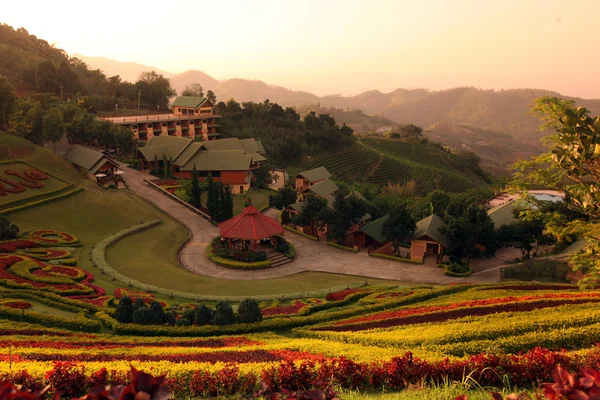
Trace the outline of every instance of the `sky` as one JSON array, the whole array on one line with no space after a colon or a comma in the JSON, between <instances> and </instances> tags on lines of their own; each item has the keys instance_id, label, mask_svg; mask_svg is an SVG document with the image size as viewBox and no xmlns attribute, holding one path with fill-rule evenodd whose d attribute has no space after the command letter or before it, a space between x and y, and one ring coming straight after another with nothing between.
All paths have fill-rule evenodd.
<instances>
[{"instance_id":1,"label":"sky","mask_svg":"<svg viewBox=\"0 0 600 400\"><path fill-rule=\"evenodd\" d=\"M29 0L26 7L15 1L2 4L0 20L16 28L20 27L68 52L139 63L175 73L193 69L201 70L219 80L234 78L257 79L296 90L305 90L319 95L332 94L352 95L368 90L390 91L399 88L419 87L438 90L461 86L473 86L487 89L540 88L554 90L566 95L600 99L600 0L302 0L194 0L167 1L107 0L99 1Z\"/></svg>"}]
</instances>

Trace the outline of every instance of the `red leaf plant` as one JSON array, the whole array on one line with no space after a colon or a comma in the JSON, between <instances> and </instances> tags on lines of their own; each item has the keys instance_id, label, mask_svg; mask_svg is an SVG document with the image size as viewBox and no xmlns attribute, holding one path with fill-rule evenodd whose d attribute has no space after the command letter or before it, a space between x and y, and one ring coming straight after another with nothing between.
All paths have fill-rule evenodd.
<instances>
[{"instance_id":1,"label":"red leaf plant","mask_svg":"<svg viewBox=\"0 0 600 400\"><path fill-rule=\"evenodd\" d=\"M101 385L97 385L91 388L88 394L80 398L80 400L166 400L170 399L172 394L170 389L164 383L167 374L156 377L136 369L135 367L131 366L131 376L132 382L126 386L121 385L111 388L106 387Z\"/></svg>"}]
</instances>

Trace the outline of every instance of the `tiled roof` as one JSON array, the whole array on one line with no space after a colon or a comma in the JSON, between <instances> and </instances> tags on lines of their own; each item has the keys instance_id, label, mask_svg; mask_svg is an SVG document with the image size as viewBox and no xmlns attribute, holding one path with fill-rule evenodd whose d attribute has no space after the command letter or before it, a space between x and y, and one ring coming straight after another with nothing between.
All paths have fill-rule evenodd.
<instances>
[{"instance_id":1,"label":"tiled roof","mask_svg":"<svg viewBox=\"0 0 600 400\"><path fill-rule=\"evenodd\" d=\"M325 198L330 195L336 192L339 188L334 182L329 179L325 179L309 187L308 190L314 193L323 198Z\"/></svg>"},{"instance_id":2,"label":"tiled roof","mask_svg":"<svg viewBox=\"0 0 600 400\"><path fill-rule=\"evenodd\" d=\"M331 177L331 175L328 170L324 167L320 167L302 172L297 175L307 180L312 183Z\"/></svg>"},{"instance_id":3,"label":"tiled roof","mask_svg":"<svg viewBox=\"0 0 600 400\"><path fill-rule=\"evenodd\" d=\"M510 201L504 204L493 208L487 211L487 214L494 223L496 229L503 225L507 225L519 221L516 217L515 219L513 212L515 208L515 201Z\"/></svg>"},{"instance_id":4,"label":"tiled roof","mask_svg":"<svg viewBox=\"0 0 600 400\"><path fill-rule=\"evenodd\" d=\"M198 109L203 103L207 101L207 98L203 97L189 96L179 96L173 101L172 107L182 107Z\"/></svg>"},{"instance_id":5,"label":"tiled roof","mask_svg":"<svg viewBox=\"0 0 600 400\"><path fill-rule=\"evenodd\" d=\"M181 168L182 171L192 171L195 164L195 166L197 171L246 171L250 168L250 164L252 159L252 155L244 154L244 150L201 150L189 159Z\"/></svg>"},{"instance_id":6,"label":"tiled roof","mask_svg":"<svg viewBox=\"0 0 600 400\"><path fill-rule=\"evenodd\" d=\"M266 216L260 213L252 206L248 206L238 215L228 220L223 222L218 225L220 236L224 238L236 239L257 240L274 236L285 232L284 228L274 219Z\"/></svg>"},{"instance_id":7,"label":"tiled roof","mask_svg":"<svg viewBox=\"0 0 600 400\"><path fill-rule=\"evenodd\" d=\"M380 244L385 242L386 240L382 232L385 222L389 219L389 215L386 215L366 225L359 230L375 240Z\"/></svg>"},{"instance_id":8,"label":"tiled roof","mask_svg":"<svg viewBox=\"0 0 600 400\"><path fill-rule=\"evenodd\" d=\"M64 156L64 158L72 163L89 171L98 163L101 159L106 158L103 154L97 151L78 145L73 145L67 152Z\"/></svg>"},{"instance_id":9,"label":"tiled roof","mask_svg":"<svg viewBox=\"0 0 600 400\"><path fill-rule=\"evenodd\" d=\"M447 247L448 243L446 236L440 232L440 228L444 227L446 226L443 220L438 216L433 214L416 223L416 231L414 232L413 239L419 239L424 237L428 237L432 239Z\"/></svg>"}]
</instances>

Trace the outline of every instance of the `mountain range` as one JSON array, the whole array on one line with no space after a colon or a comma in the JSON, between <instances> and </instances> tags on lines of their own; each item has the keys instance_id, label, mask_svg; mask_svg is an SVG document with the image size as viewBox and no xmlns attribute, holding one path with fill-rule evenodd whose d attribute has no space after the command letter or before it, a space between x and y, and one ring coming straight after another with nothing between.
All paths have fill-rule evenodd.
<instances>
[{"instance_id":1,"label":"mountain range","mask_svg":"<svg viewBox=\"0 0 600 400\"><path fill-rule=\"evenodd\" d=\"M548 134L540 131L540 121L529 113L532 102L540 96L555 96L571 100L591 110L594 115L600 114L600 99L586 99L563 96L559 93L542 89L485 90L472 87L460 87L437 91L422 89L397 89L388 93L373 90L350 96L333 95L321 96L302 91L297 91L259 81L235 78L220 81L201 71L191 70L177 74L161 71L155 68L134 63L124 63L105 58L74 55L95 69L101 69L106 75L120 75L124 80L135 81L141 72L154 70L170 79L172 87L179 93L190 83L200 83L205 90L212 90L220 100L234 99L239 102L248 101L261 102L266 99L284 106L292 106L299 110L314 110L330 112L338 122L346 122L360 135L384 129L394 129L399 124L413 124L422 126L433 139L442 143L469 149L477 153L493 167L502 168L520 158L528 157L542 150L539 139ZM495 144L507 151L499 156Z\"/></svg>"}]
</instances>

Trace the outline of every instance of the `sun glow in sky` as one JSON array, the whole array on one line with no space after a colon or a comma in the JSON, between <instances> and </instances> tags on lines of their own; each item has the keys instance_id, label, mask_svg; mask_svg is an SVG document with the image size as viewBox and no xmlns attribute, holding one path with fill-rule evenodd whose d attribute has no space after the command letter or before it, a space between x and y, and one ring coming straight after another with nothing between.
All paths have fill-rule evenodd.
<instances>
[{"instance_id":1,"label":"sun glow in sky","mask_svg":"<svg viewBox=\"0 0 600 400\"><path fill-rule=\"evenodd\" d=\"M32 0L28 2L7 2L0 7L0 22L25 29L72 54L77 53L139 63L175 73L191 69L201 70L218 79L239 78L258 79L297 90L306 90L320 95L340 93L346 95L373 89L388 91L401 87L421 87L439 89L461 86L501 89L526 87L556 90L564 94L589 98L600 98L600 0L303 0L265 0L95 1Z\"/></svg>"}]
</instances>

